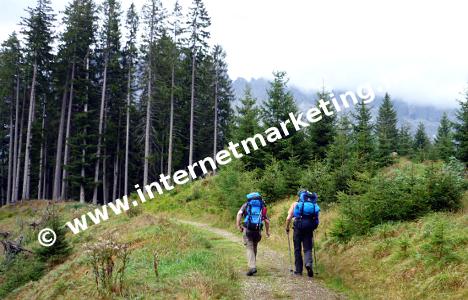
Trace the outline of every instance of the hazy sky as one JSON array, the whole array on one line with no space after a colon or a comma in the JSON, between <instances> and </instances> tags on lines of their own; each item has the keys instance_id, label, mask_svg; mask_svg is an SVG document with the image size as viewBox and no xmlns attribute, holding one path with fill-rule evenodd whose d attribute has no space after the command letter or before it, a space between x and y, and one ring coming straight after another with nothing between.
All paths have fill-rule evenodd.
<instances>
[{"instance_id":1,"label":"hazy sky","mask_svg":"<svg viewBox=\"0 0 468 300\"><path fill-rule=\"evenodd\" d=\"M421 103L453 108L462 91L468 86L468 16L468 1L419 1L397 0L390 1L282 0L204 0L212 21L212 43L221 44L227 52L230 76L234 79L238 77L262 77L271 78L272 70L283 70L288 72L291 83L304 89L315 89L321 87L323 80L328 88L352 88L365 83L371 83L375 90L388 91L393 95L413 103ZM0 40L5 39L9 32L18 28L19 17L25 15L24 7L35 5L36 0L0 0ZM60 12L69 0L52 0L55 9ZM166 7L172 9L174 0L162 0ZM123 8L127 9L132 0L122 0ZM186 10L191 0L180 1ZM139 7L146 0L134 0Z\"/></svg>"}]
</instances>

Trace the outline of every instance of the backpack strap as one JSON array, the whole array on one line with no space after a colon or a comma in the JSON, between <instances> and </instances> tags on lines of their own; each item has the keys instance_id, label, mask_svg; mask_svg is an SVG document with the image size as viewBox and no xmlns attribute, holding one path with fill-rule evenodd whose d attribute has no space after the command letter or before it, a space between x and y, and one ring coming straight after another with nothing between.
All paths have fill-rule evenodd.
<instances>
[{"instance_id":1,"label":"backpack strap","mask_svg":"<svg viewBox=\"0 0 468 300\"><path fill-rule=\"evenodd\" d=\"M303 215L305 202L302 197L302 193L299 197L297 206L300 202L302 204L299 215L299 216L302 220Z\"/></svg>"}]
</instances>

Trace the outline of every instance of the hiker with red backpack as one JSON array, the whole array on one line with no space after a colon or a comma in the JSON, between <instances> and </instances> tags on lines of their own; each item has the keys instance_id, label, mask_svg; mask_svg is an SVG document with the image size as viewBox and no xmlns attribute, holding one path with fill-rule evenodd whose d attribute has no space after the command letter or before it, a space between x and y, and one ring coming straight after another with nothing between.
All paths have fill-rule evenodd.
<instances>
[{"instance_id":1,"label":"hiker with red backpack","mask_svg":"<svg viewBox=\"0 0 468 300\"><path fill-rule=\"evenodd\" d=\"M305 266L309 277L313 277L313 262L312 258L313 238L313 233L319 224L319 216L320 208L317 203L317 194L304 190L300 190L298 193L298 200L291 205L286 221L286 231L289 239L289 233L291 220L294 218L293 228L294 230L293 236L295 263L295 275L302 275L304 264ZM304 260L302 256L302 247L304 254Z\"/></svg>"},{"instance_id":2,"label":"hiker with red backpack","mask_svg":"<svg viewBox=\"0 0 468 300\"><path fill-rule=\"evenodd\" d=\"M267 216L267 209L264 201L259 192L253 192L246 195L247 199L238 212L236 222L237 227L243 234L243 238L246 249L249 269L246 275L251 276L257 273L256 264L257 246L261 239L261 234L263 223L265 223L266 235L268 237L270 236L269 229L269 220ZM241 224L242 217L244 222Z\"/></svg>"}]
</instances>

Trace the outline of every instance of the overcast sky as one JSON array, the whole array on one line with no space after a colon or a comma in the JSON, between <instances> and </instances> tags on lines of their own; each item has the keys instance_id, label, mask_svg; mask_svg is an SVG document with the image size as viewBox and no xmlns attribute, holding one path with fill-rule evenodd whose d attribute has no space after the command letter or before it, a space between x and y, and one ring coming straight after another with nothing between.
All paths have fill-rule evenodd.
<instances>
[{"instance_id":1,"label":"overcast sky","mask_svg":"<svg viewBox=\"0 0 468 300\"><path fill-rule=\"evenodd\" d=\"M393 95L413 103L421 103L444 107L454 107L462 92L468 85L468 16L468 1L419 1L397 0L387 1L285 0L205 0L205 4L212 19L212 44L219 43L226 49L230 76L234 79L238 77L251 78L265 77L270 78L273 70L287 70L291 83L306 90L320 88L323 81L328 88L353 89L362 84L369 83L378 91L388 91ZM35 5L36 0L0 0L0 39L4 40L11 31L18 29L19 18L25 15L24 8ZM52 0L55 11L62 11L68 0ZM162 0L166 7L172 9L174 0ZM132 0L122 0L122 7L126 10ZM146 0L134 0L138 7ZM182 4L187 8L191 1L183 0Z\"/></svg>"}]
</instances>

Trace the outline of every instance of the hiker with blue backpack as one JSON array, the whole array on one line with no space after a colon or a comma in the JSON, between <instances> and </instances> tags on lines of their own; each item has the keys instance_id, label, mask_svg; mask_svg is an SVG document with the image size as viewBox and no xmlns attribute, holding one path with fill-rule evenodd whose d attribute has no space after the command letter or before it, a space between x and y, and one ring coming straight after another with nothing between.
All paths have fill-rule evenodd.
<instances>
[{"instance_id":1,"label":"hiker with blue backpack","mask_svg":"<svg viewBox=\"0 0 468 300\"><path fill-rule=\"evenodd\" d=\"M286 231L289 240L289 233L291 220L294 218L293 229L294 229L293 238L295 262L295 275L302 275L304 264L305 266L309 277L313 277L313 262L312 258L313 238L313 233L319 224L319 216L320 208L317 203L317 194L304 190L300 190L298 193L298 200L291 205L286 221ZM302 248L304 253L304 260L302 256Z\"/></svg>"},{"instance_id":2,"label":"hiker with blue backpack","mask_svg":"<svg viewBox=\"0 0 468 300\"><path fill-rule=\"evenodd\" d=\"M266 235L268 237L270 236L269 229L269 220L267 216L267 209L264 201L259 192L253 192L246 195L247 201L242 206L238 212L236 222L237 227L243 234L243 239L246 249L249 269L246 275L251 276L257 273L256 264L257 246L261 239L261 234L263 223L265 223ZM243 220L241 225L242 218Z\"/></svg>"}]
</instances>

